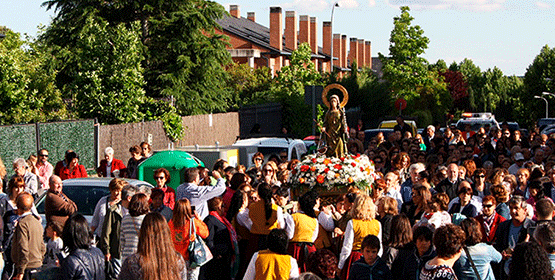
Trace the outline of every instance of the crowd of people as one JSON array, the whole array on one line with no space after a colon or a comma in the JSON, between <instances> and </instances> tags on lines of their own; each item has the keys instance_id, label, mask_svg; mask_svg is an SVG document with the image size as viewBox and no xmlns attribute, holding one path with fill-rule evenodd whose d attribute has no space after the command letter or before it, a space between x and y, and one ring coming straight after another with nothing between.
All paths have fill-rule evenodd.
<instances>
[{"instance_id":1,"label":"crowd of people","mask_svg":"<svg viewBox=\"0 0 555 280\"><path fill-rule=\"evenodd\" d=\"M411 135L411 129L401 118L393 133L366 139L361 125L351 129L345 143L348 153L364 153L373 161L377 178L370 189L349 188L339 195L319 194L318 190L302 190L293 187L288 179L300 161L295 159L288 161L286 152L266 157L261 153L253 154L251 166L231 166L224 160L218 160L211 170L204 167L186 169L183 175L184 182L175 189L169 186L170 172L162 167L154 171L155 188L137 188L119 177L136 178L138 165L152 153L147 143L131 147L128 165L115 158L113 149L105 148L105 157L96 170L98 176L113 177L109 185L110 194L97 203L91 223L78 213L78 206L63 194L63 179L86 176L75 152L70 150L54 168L48 161L48 150L40 150L37 157L13 161L14 175L7 180L6 193L0 200L0 213L3 222L2 245L4 260L3 279L28 279L40 277L71 279L552 279L555 268L555 224L552 220L555 210L555 139L533 131L526 136L505 126L480 128L476 133L468 127L461 131L453 127L428 126L422 135ZM46 191L46 227L44 231L32 200ZM206 262L199 261L199 251L191 248L199 244L204 245L206 258ZM0 177L6 178L6 168L0 168Z\"/></svg>"}]
</instances>

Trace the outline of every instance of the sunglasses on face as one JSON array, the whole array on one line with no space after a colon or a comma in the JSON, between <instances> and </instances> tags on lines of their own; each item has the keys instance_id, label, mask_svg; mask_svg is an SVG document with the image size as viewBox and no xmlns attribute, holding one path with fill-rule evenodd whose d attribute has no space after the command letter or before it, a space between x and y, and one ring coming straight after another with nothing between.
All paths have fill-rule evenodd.
<instances>
[{"instance_id":1,"label":"sunglasses on face","mask_svg":"<svg viewBox=\"0 0 555 280\"><path fill-rule=\"evenodd\" d=\"M482 207L485 208L489 208L493 207L493 204L482 204Z\"/></svg>"},{"instance_id":2,"label":"sunglasses on face","mask_svg":"<svg viewBox=\"0 0 555 280\"><path fill-rule=\"evenodd\" d=\"M43 157L47 157L50 155L46 154L41 154L38 156Z\"/></svg>"},{"instance_id":3,"label":"sunglasses on face","mask_svg":"<svg viewBox=\"0 0 555 280\"><path fill-rule=\"evenodd\" d=\"M253 160L258 161L262 161L262 158L256 158Z\"/></svg>"},{"instance_id":4,"label":"sunglasses on face","mask_svg":"<svg viewBox=\"0 0 555 280\"><path fill-rule=\"evenodd\" d=\"M154 178L157 180L162 180L166 178L163 176L158 176Z\"/></svg>"}]
</instances>

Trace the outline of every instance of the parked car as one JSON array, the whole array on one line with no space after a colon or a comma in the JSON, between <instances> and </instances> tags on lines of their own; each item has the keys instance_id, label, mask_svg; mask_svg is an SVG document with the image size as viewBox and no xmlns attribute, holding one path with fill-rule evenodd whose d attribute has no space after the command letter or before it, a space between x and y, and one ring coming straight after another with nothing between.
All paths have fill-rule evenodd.
<instances>
[{"instance_id":1,"label":"parked car","mask_svg":"<svg viewBox=\"0 0 555 280\"><path fill-rule=\"evenodd\" d=\"M383 129L388 128L393 129L397 124L396 120L383 120L378 126L379 129ZM415 121L413 120L404 120L405 123L411 127L411 132L413 136L416 135L417 131L417 126Z\"/></svg>"},{"instance_id":2,"label":"parked car","mask_svg":"<svg viewBox=\"0 0 555 280\"><path fill-rule=\"evenodd\" d=\"M263 137L259 138L253 138L237 140L232 146L239 149L239 163L248 167L252 165L252 157L257 152L261 152L264 156L266 161L272 155L277 155L284 150L287 151L287 160L297 159L301 160L301 156L307 152L307 148L303 140L289 138L267 137Z\"/></svg>"},{"instance_id":3,"label":"parked car","mask_svg":"<svg viewBox=\"0 0 555 280\"><path fill-rule=\"evenodd\" d=\"M110 192L108 187L109 183L113 178L100 178L93 177L89 178L82 178L63 180L63 188L62 192L70 199L76 203L78 209L78 213L83 214L90 224L97 203L102 197L108 195ZM45 204L46 192L37 199L36 204L37 212L41 215L43 226L46 227L45 210ZM144 187L153 188L153 185L147 182L133 179L124 179L132 185L142 188Z\"/></svg>"},{"instance_id":4,"label":"parked car","mask_svg":"<svg viewBox=\"0 0 555 280\"><path fill-rule=\"evenodd\" d=\"M500 127L493 114L489 113L463 113L462 116L463 118L458 121L456 125L457 129L464 131L466 125L470 125L472 131L478 131L482 127L488 126L493 129L494 127L499 129Z\"/></svg>"},{"instance_id":5,"label":"parked car","mask_svg":"<svg viewBox=\"0 0 555 280\"><path fill-rule=\"evenodd\" d=\"M555 124L555 118L542 118L538 120L537 125L540 131L541 131L549 125Z\"/></svg>"},{"instance_id":6,"label":"parked car","mask_svg":"<svg viewBox=\"0 0 555 280\"><path fill-rule=\"evenodd\" d=\"M549 136L551 134L555 132L555 124L553 124L545 126L543 130L541 130L541 134L545 134Z\"/></svg>"}]
</instances>

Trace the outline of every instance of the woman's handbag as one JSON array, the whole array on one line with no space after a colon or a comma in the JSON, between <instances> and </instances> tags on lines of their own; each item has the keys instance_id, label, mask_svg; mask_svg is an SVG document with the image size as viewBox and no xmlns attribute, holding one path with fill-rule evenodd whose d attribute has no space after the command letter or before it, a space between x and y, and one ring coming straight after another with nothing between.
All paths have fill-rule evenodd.
<instances>
[{"instance_id":1,"label":"woman's handbag","mask_svg":"<svg viewBox=\"0 0 555 280\"><path fill-rule=\"evenodd\" d=\"M205 264L213 258L213 256L210 250L201 237L196 234L196 228L194 224L195 217L190 220L189 239L194 235L194 240L190 241L188 248L189 256L189 263L191 268L199 267Z\"/></svg>"}]
</instances>

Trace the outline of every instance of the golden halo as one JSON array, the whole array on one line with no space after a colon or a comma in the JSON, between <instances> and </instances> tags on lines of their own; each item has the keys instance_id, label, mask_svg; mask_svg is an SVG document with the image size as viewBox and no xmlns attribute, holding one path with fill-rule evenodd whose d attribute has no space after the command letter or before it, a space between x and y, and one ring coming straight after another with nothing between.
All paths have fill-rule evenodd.
<instances>
[{"instance_id":1,"label":"golden halo","mask_svg":"<svg viewBox=\"0 0 555 280\"><path fill-rule=\"evenodd\" d=\"M341 85L336 83L335 84L331 84L325 87L322 93L322 100L325 105L329 108L330 108L330 106L327 95L330 90L333 89L337 89L341 91L343 95L343 99L339 105L341 107L345 107L348 101L349 97L347 90Z\"/></svg>"}]
</instances>

